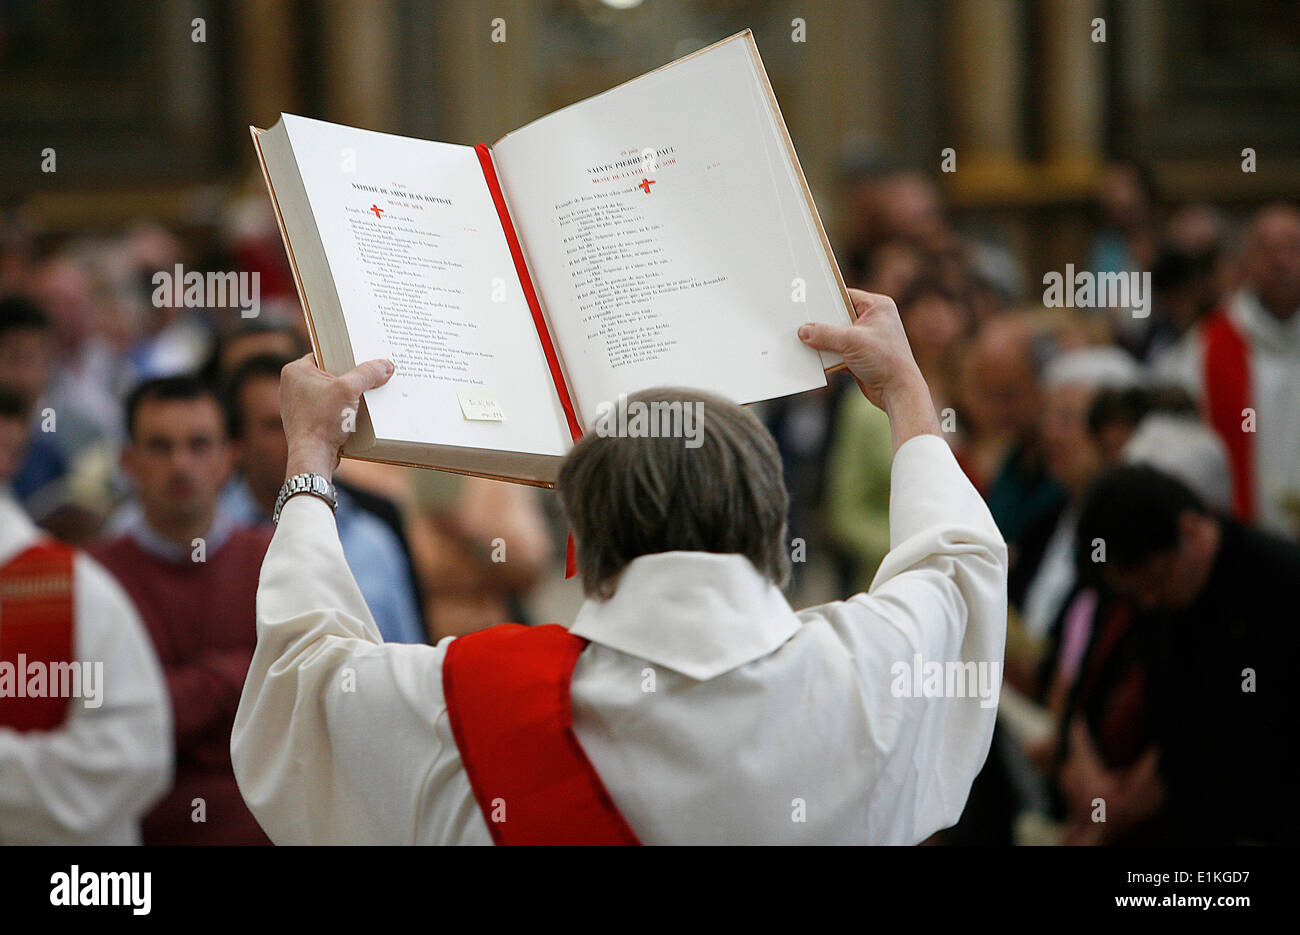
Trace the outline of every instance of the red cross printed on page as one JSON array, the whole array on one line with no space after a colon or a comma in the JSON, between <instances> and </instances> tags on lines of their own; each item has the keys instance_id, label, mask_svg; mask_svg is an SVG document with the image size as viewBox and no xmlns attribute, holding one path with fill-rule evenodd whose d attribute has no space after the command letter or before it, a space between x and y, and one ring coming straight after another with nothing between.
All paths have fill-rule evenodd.
<instances>
[{"instance_id":1,"label":"red cross printed on page","mask_svg":"<svg viewBox=\"0 0 1300 935\"><path fill-rule=\"evenodd\" d=\"M375 205L372 204L371 211L375 214L377 218L381 219L382 212L386 209L380 209Z\"/></svg>"},{"instance_id":2,"label":"red cross printed on page","mask_svg":"<svg viewBox=\"0 0 1300 935\"><path fill-rule=\"evenodd\" d=\"M654 180L643 179L641 183L637 187L642 189L645 193L649 194L651 185L655 184Z\"/></svg>"}]
</instances>

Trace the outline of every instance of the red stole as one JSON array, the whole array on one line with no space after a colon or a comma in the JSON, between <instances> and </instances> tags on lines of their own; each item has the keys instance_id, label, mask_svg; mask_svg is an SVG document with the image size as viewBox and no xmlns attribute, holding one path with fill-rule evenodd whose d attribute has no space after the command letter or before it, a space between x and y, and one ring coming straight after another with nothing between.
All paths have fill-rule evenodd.
<instances>
[{"instance_id":1,"label":"red stole","mask_svg":"<svg viewBox=\"0 0 1300 935\"><path fill-rule=\"evenodd\" d=\"M1256 520L1255 453L1255 433L1243 430L1244 410L1251 405L1251 381L1249 348L1244 338L1223 309L1212 312L1203 323L1203 372L1207 419L1224 443L1228 453L1234 488L1234 516L1245 523Z\"/></svg>"},{"instance_id":2,"label":"red stole","mask_svg":"<svg viewBox=\"0 0 1300 935\"><path fill-rule=\"evenodd\" d=\"M473 791L496 845L634 845L640 843L617 809L580 745L572 728L570 682L573 669L587 642L557 625L527 627L516 624L503 624L457 638L449 644L442 668L444 694L453 735Z\"/></svg>"},{"instance_id":3,"label":"red stole","mask_svg":"<svg viewBox=\"0 0 1300 935\"><path fill-rule=\"evenodd\" d=\"M50 540L32 545L0 567L0 663L12 665L13 690L0 693L0 725L20 731L55 729L66 719L70 699L66 697L26 697L28 666L35 662L46 668L45 690L46 696L57 688L53 683L54 663L72 663L74 630L73 572L74 548Z\"/></svg>"}]
</instances>

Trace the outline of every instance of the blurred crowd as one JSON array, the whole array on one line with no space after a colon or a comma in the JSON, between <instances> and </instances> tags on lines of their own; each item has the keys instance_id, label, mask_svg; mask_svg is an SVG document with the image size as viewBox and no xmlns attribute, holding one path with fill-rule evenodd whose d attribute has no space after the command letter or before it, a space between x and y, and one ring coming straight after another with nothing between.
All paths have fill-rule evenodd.
<instances>
[{"instance_id":1,"label":"blurred crowd","mask_svg":"<svg viewBox=\"0 0 1300 935\"><path fill-rule=\"evenodd\" d=\"M1165 205L1140 166L1120 162L1103 172L1088 255L1061 258L1059 273L1149 273L1149 306L1047 307L1022 258L993 236L959 229L932 179L904 168L864 159L846 165L836 213L847 221L837 252L848 285L894 297L950 444L1002 530L1012 554L1009 633L998 732L961 822L934 843L1106 843L1295 840L1286 801L1295 724L1283 688L1300 554L1300 211L1281 203L1235 214L1208 204ZM312 346L266 196L256 192L176 231L155 223L74 237L43 234L20 201L0 206L0 484L5 486L0 568L36 542L30 523L87 552L112 581L86 581L121 620L119 639L145 645L129 662L158 693L133 699L76 789L52 778L59 756L82 763L85 751L27 748L0 708L0 789L0 841L133 840L132 829L104 830L134 813L145 843L264 843L233 782L228 739L254 642L254 592L287 455L278 406L279 369ZM339 475L338 525L345 555L386 640L427 643L506 620L529 622L537 587L560 573L566 530L550 493L455 475L347 460ZM794 585L799 599L824 601L866 589L889 546L890 433L886 419L838 374L826 391L770 402L761 409L781 448L792 498L790 537L807 545ZM187 272L258 273L258 313L177 301L155 277L180 265ZM76 704L47 730L94 726ZM77 643L96 606L79 597Z\"/></svg>"},{"instance_id":2,"label":"blurred crowd","mask_svg":"<svg viewBox=\"0 0 1300 935\"><path fill-rule=\"evenodd\" d=\"M1011 556L1008 638L998 725L990 755L959 824L933 843L1248 843L1297 839L1284 794L1294 779L1295 706L1285 690L1285 659L1294 658L1295 579L1300 567L1300 210L1278 202L1235 215L1208 204L1165 204L1141 165L1117 162L1100 175L1091 243L1084 256L1060 256L1057 277L1139 274L1128 300L1063 308L999 240L954 226L936 184L917 172L866 162L847 167L843 203L852 209L853 235L840 251L848 284L895 297L918 364L927 378L944 433L1003 533ZM867 588L889 544L890 435L887 420L842 378L827 396L784 399L770 414L797 497L791 532L833 556L841 595Z\"/></svg>"},{"instance_id":3,"label":"blurred crowd","mask_svg":"<svg viewBox=\"0 0 1300 935\"><path fill-rule=\"evenodd\" d=\"M76 632L62 657L103 661L109 683L97 708L75 701L49 717L0 685L0 842L267 843L235 785L229 750L234 717L255 644L255 593L288 454L277 399L281 368L312 346L269 202L261 192L180 231L146 223L108 234L46 238L19 202L0 209L0 588L5 634L18 634L23 615L48 612L17 597L35 591L31 562L42 558L36 527L94 557L90 568L78 557L72 582ZM508 620L529 622L523 597L553 561L562 560L565 537L553 499L516 486L446 474L348 461L336 476L338 531L348 563L386 641L429 642ZM257 309L207 305L173 283L233 272L258 275ZM0 666L23 659L24 639L0 637ZM126 681L141 689L135 696L113 687Z\"/></svg>"}]
</instances>

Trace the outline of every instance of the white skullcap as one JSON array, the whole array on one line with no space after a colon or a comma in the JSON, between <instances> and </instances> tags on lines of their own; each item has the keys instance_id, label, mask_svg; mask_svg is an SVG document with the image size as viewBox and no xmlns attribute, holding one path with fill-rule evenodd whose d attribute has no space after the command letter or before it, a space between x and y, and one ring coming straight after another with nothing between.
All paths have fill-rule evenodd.
<instances>
[{"instance_id":1,"label":"white skullcap","mask_svg":"<svg viewBox=\"0 0 1300 935\"><path fill-rule=\"evenodd\" d=\"M1126 445L1121 455L1123 462L1147 464L1180 480L1197 493L1210 508L1225 512L1230 512L1232 500L1232 482L1227 452L1219 437L1207 426L1194 418L1156 412L1143 419Z\"/></svg>"},{"instance_id":2,"label":"white skullcap","mask_svg":"<svg viewBox=\"0 0 1300 935\"><path fill-rule=\"evenodd\" d=\"M1142 373L1138 364L1128 353L1117 347L1093 347L1064 352L1050 360L1045 370L1043 380L1045 387L1049 389L1066 385L1080 385L1092 388L1111 388L1122 389L1142 385Z\"/></svg>"}]
</instances>

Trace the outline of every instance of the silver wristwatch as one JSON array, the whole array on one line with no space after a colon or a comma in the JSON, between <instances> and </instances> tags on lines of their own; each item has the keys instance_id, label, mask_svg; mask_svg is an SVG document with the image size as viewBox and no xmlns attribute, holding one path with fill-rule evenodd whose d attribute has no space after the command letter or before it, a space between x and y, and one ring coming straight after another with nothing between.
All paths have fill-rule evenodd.
<instances>
[{"instance_id":1,"label":"silver wristwatch","mask_svg":"<svg viewBox=\"0 0 1300 935\"><path fill-rule=\"evenodd\" d=\"M333 511L337 511L337 495L334 485L322 475L311 473L295 474L287 479L280 489L275 505L272 522L277 525L283 506L291 496L306 493L319 497L329 504Z\"/></svg>"}]
</instances>

